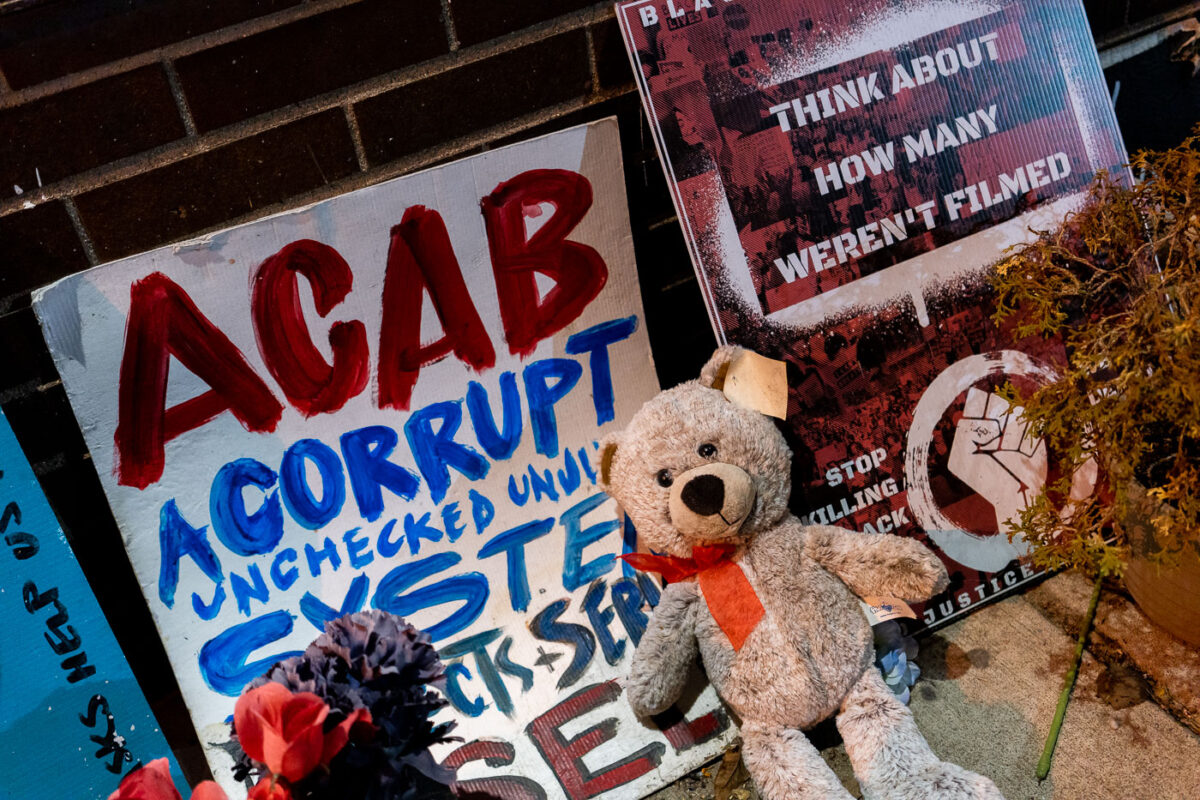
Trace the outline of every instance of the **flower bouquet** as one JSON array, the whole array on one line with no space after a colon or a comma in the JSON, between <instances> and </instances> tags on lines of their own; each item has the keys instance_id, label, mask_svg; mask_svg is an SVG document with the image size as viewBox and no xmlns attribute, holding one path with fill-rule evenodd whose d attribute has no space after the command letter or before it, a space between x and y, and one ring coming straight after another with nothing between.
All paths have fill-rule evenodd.
<instances>
[{"instance_id":1,"label":"flower bouquet","mask_svg":"<svg viewBox=\"0 0 1200 800\"><path fill-rule=\"evenodd\" d=\"M449 796L453 772L437 764L428 749L434 744L449 741L453 722L434 725L428 718L448 702L428 687L441 687L445 670L427 635L399 618L381 611L365 611L333 620L303 654L278 663L246 687L235 708L232 737L242 752L233 771L236 779L253 783L246 800L402 800ZM181 800L170 779L165 758L129 773L109 800ZM211 780L195 788L191 800L229 800L226 794Z\"/></svg>"}]
</instances>

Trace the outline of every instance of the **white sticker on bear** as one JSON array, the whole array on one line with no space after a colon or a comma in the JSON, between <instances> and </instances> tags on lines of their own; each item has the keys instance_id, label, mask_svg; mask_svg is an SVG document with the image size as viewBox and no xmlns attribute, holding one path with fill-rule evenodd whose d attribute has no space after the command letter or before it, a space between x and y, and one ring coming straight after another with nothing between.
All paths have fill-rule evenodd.
<instances>
[{"instance_id":1,"label":"white sticker on bear","mask_svg":"<svg viewBox=\"0 0 1200 800\"><path fill-rule=\"evenodd\" d=\"M788 394L786 367L785 362L769 358L744 349L730 364L724 380L723 391L730 401L736 404L779 419L786 419Z\"/></svg>"}]
</instances>

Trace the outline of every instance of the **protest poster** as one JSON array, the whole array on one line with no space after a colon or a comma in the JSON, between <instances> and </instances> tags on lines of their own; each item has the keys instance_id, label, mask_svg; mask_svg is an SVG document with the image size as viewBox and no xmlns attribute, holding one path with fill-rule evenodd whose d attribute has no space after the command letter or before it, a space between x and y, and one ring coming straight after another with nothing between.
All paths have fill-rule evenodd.
<instances>
[{"instance_id":1,"label":"protest poster","mask_svg":"<svg viewBox=\"0 0 1200 800\"><path fill-rule=\"evenodd\" d=\"M593 472L598 439L620 426L658 389L642 317L615 120L609 119L485 153L298 209L92 269L37 292L35 307L210 763L221 782L231 784L227 719L244 684L315 639L328 619L365 608L390 610L429 632L448 666L445 693L464 744L436 754L458 769L462 787L506 798L593 797L615 788L623 797L652 790L719 751L731 729L710 689L658 728L634 718L619 685L659 590L614 559L633 539Z\"/></svg>"},{"instance_id":2,"label":"protest poster","mask_svg":"<svg viewBox=\"0 0 1200 800\"><path fill-rule=\"evenodd\" d=\"M948 592L914 608L916 628L939 625L1036 577L1018 558L1029 551L1024 540L1008 541L1006 522L1026 506L1055 465L1040 442L1026 436L1015 409L996 392L1007 382L1043 381L1065 355L1057 341L1026 341L1018 347L992 323L987 274L1007 247L1058 224L1100 169L1121 170L1126 160L1081 0L634 0L618 3L618 18L717 337L789 363L789 435L795 454L793 511L812 523L917 537L939 552L952 576Z\"/></svg>"},{"instance_id":3,"label":"protest poster","mask_svg":"<svg viewBox=\"0 0 1200 800\"><path fill-rule=\"evenodd\" d=\"M4 544L0 562L0 608L4 621L4 646L0 652L0 775L0 800L27 800L31 798L108 798L126 773L156 758L170 755L168 745L131 670L6 418L0 413L0 531ZM173 757L169 765L177 787L187 787Z\"/></svg>"}]
</instances>

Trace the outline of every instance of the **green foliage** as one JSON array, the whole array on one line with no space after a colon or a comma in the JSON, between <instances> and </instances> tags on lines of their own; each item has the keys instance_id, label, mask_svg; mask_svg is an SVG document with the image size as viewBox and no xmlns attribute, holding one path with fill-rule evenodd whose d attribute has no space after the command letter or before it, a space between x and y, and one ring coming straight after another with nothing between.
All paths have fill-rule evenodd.
<instances>
[{"instance_id":1,"label":"green foliage","mask_svg":"<svg viewBox=\"0 0 1200 800\"><path fill-rule=\"evenodd\" d=\"M1047 568L1074 567L1093 573L1119 574L1132 549L1168 564L1200 555L1200 297L1200 125L1192 137L1170 152L1138 152L1130 166L1142 181L1132 187L1101 173L1090 188L1088 202L1056 231L1042 233L1036 241L1011 251L991 279L998 297L995 321L1012 323L1016 337L1062 336L1069 360L1059 381L1027 391L1009 387L1033 433L1042 436L1058 467L1039 497L1024 511L1015 529L1034 545L1033 562ZM1099 470L1099 489L1085 498L1071 487L1080 468Z\"/></svg>"}]
</instances>

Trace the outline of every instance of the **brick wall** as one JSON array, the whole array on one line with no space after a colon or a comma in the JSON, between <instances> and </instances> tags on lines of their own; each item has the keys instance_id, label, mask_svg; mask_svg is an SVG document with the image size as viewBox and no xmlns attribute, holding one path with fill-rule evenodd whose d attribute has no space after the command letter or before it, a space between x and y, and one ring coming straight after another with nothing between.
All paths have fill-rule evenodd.
<instances>
[{"instance_id":1,"label":"brick wall","mask_svg":"<svg viewBox=\"0 0 1200 800\"><path fill-rule=\"evenodd\" d=\"M709 324L638 99L610 4L571 0L0 0L0 342L3 346L0 399L190 779L197 780L206 770L165 660L121 545L121 540L29 305L30 290L83 268L331 196L454 158L611 114L620 118L627 182L648 327L661 379L667 386L694 375L714 344ZM1110 67L1110 79L1130 87L1117 107L1131 148L1179 136L1200 116L1200 88L1191 78L1192 65L1169 60L1174 41ZM1088 0L1096 37L1108 51L1197 11L1199 4L1164 0Z\"/></svg>"}]
</instances>

